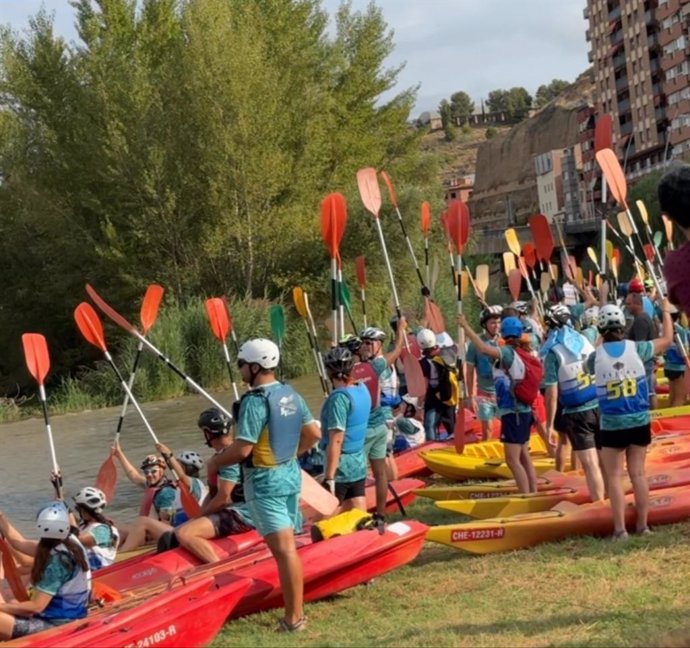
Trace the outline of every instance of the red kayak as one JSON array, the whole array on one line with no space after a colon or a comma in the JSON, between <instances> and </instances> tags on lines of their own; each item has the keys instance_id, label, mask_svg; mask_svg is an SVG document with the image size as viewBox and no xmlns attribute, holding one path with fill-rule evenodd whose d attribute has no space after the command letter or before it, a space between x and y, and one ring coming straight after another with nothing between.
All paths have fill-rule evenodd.
<instances>
[{"instance_id":1,"label":"red kayak","mask_svg":"<svg viewBox=\"0 0 690 648\"><path fill-rule=\"evenodd\" d=\"M215 638L233 609L253 584L250 579L226 575L221 579L209 575L189 582L178 581L173 588L153 596L144 589L137 595L126 598L106 611L97 611L88 617L42 632L9 642L4 645L13 646L74 648L84 646L100 648L137 647L152 646L185 648L206 646Z\"/></svg>"},{"instance_id":2,"label":"red kayak","mask_svg":"<svg viewBox=\"0 0 690 648\"><path fill-rule=\"evenodd\" d=\"M399 511L399 499L404 508L411 503L416 497L415 490L425 487L425 482L418 479L405 478L395 480L390 482L387 497L385 511L387 513L394 513ZM369 479L366 490L367 510L371 512L375 511L376 505L376 498L375 487L372 479Z\"/></svg>"}]
</instances>

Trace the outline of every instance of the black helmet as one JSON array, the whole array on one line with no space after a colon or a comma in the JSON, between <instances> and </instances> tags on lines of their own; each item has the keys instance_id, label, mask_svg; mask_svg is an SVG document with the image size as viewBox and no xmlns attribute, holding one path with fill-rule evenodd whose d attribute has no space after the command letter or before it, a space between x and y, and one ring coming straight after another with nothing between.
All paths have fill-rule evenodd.
<instances>
[{"instance_id":1,"label":"black helmet","mask_svg":"<svg viewBox=\"0 0 690 648\"><path fill-rule=\"evenodd\" d=\"M201 413L198 420L198 426L202 431L217 435L224 435L229 433L233 420L217 408L213 407L206 410Z\"/></svg>"},{"instance_id":2,"label":"black helmet","mask_svg":"<svg viewBox=\"0 0 690 648\"><path fill-rule=\"evenodd\" d=\"M358 336L351 334L347 334L339 340L338 345L339 347L348 349L351 353L356 354L359 350L361 346L362 341Z\"/></svg>"},{"instance_id":3,"label":"black helmet","mask_svg":"<svg viewBox=\"0 0 690 648\"><path fill-rule=\"evenodd\" d=\"M345 347L334 347L324 356L324 366L329 373L338 376L346 376L350 374L354 365L354 359L350 350Z\"/></svg>"}]
</instances>

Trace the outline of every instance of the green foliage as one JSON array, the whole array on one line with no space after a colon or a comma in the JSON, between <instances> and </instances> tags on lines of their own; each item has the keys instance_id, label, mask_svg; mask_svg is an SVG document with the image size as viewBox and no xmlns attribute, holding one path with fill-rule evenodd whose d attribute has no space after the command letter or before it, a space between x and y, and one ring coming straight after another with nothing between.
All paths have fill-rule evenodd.
<instances>
[{"instance_id":1,"label":"green foliage","mask_svg":"<svg viewBox=\"0 0 690 648\"><path fill-rule=\"evenodd\" d=\"M490 92L486 103L491 112L504 112L509 119L518 121L524 119L532 105L532 98L524 87L514 87L509 90L499 89Z\"/></svg>"},{"instance_id":2,"label":"green foliage","mask_svg":"<svg viewBox=\"0 0 690 648\"><path fill-rule=\"evenodd\" d=\"M475 107L474 103L466 92L462 91L459 91L452 94L450 98L451 116L457 125L461 125L467 122L474 111Z\"/></svg>"},{"instance_id":3,"label":"green foliage","mask_svg":"<svg viewBox=\"0 0 690 648\"><path fill-rule=\"evenodd\" d=\"M465 135L469 135L472 131L472 127L468 124L470 123L465 122L462 127L462 133Z\"/></svg>"},{"instance_id":4,"label":"green foliage","mask_svg":"<svg viewBox=\"0 0 690 648\"><path fill-rule=\"evenodd\" d=\"M318 215L321 198L330 191L343 191L349 199L350 217L341 255L346 262L365 252L375 275L383 268L371 219L360 209L354 179L357 168L369 165L387 169L396 182L402 205L414 214L435 182L436 160L419 153L419 134L407 126L416 88L404 90L383 102L380 97L395 86L399 69L383 67L393 47L392 35L377 6L356 12L347 1L338 10L333 31L318 0L269 0L251 3L240 0L74 0L79 41L72 47L53 34L50 17L40 12L22 35L5 30L0 33L0 262L5 282L0 307L6 315L0 328L0 385L28 384L18 339L24 330L45 332L52 352L52 381L81 376L77 368L95 357L77 337L71 314L88 280L132 320L146 284L159 281L183 313L203 295L230 294L243 298L279 300L296 284L310 291L315 312L327 285L328 264L320 237ZM182 355L197 323L181 318L184 330L172 333L165 351ZM403 240L395 234L390 243L394 258L404 252ZM153 393L171 394L171 388L151 376ZM211 383L219 377L209 368Z\"/></svg>"},{"instance_id":5,"label":"green foliage","mask_svg":"<svg viewBox=\"0 0 690 648\"><path fill-rule=\"evenodd\" d=\"M498 132L496 128L492 126L491 126L486 129L485 134L486 139L491 139L496 136Z\"/></svg>"},{"instance_id":6,"label":"green foliage","mask_svg":"<svg viewBox=\"0 0 690 648\"><path fill-rule=\"evenodd\" d=\"M570 84L569 82L559 79L553 79L549 84L541 85L537 90L535 97L535 108L541 108L551 101L564 91Z\"/></svg>"}]
</instances>

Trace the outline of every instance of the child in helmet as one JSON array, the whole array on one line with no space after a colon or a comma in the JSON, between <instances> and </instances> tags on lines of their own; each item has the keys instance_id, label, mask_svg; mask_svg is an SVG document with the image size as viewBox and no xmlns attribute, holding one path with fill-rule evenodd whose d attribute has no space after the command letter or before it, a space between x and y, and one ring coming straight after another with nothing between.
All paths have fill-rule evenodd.
<instances>
[{"instance_id":1,"label":"child in helmet","mask_svg":"<svg viewBox=\"0 0 690 648\"><path fill-rule=\"evenodd\" d=\"M687 352L688 346L688 331L680 324L680 313L675 306L670 306L670 312L674 327L674 342L667 350L664 356L664 375L669 380L670 394L670 407L678 407L684 405L687 397L687 391L685 383L685 376L686 366L685 357L682 351L681 344Z\"/></svg>"},{"instance_id":2,"label":"child in helmet","mask_svg":"<svg viewBox=\"0 0 690 648\"><path fill-rule=\"evenodd\" d=\"M512 473L519 491L525 493L536 492L537 480L535 469L529 451L529 436L534 419L531 406L520 401L514 396L513 379L526 371L526 362L515 349L523 344L521 340L524 332L523 323L516 317L507 317L501 322L500 334L506 344L499 347L488 344L477 335L469 325L463 315L458 315L458 322L466 332L471 342L475 344L478 351L497 361L497 366L494 373L498 410L501 421L501 440L504 445L506 462Z\"/></svg>"},{"instance_id":3,"label":"child in helmet","mask_svg":"<svg viewBox=\"0 0 690 648\"><path fill-rule=\"evenodd\" d=\"M648 533L647 522L649 491L645 473L645 462L647 447L651 441L648 386L644 363L666 350L673 341L673 327L670 315L670 305L667 300L662 300L663 330L662 336L653 340L636 342L625 338L625 316L619 307L609 304L602 306L599 313L598 329L604 341L589 359L590 369L595 372L600 414L600 434L601 456L607 479L607 484L614 521L614 539L622 539L627 537L625 522L625 498L621 476L626 467L633 487L637 515L636 528L638 533Z\"/></svg>"},{"instance_id":4,"label":"child in helmet","mask_svg":"<svg viewBox=\"0 0 690 648\"><path fill-rule=\"evenodd\" d=\"M466 358L467 373L466 386L466 403L475 413L481 424L483 441L489 440L491 432L491 425L498 412L496 401L496 394L493 373L493 359L477 350L476 344L469 342ZM502 309L502 306L489 306L480 313L480 324L483 330L480 336L482 341L492 346L498 347L498 334ZM475 372L477 388L476 399L473 394L475 383Z\"/></svg>"},{"instance_id":5,"label":"child in helmet","mask_svg":"<svg viewBox=\"0 0 690 648\"><path fill-rule=\"evenodd\" d=\"M406 394L402 399L398 414L393 421L394 433L393 450L397 453L412 448L416 448L425 442L426 438L424 427L422 423L418 418L419 402L417 397Z\"/></svg>"},{"instance_id":6,"label":"child in helmet","mask_svg":"<svg viewBox=\"0 0 690 648\"><path fill-rule=\"evenodd\" d=\"M30 580L34 593L30 600L5 602L0 596L0 640L14 639L45 630L86 616L91 586L91 572L85 549L77 537L71 534L70 513L62 501L55 501L42 508L36 517L36 527L40 541L18 540L15 536L16 531L2 513L0 513L0 531L14 545L19 544L18 550L34 557Z\"/></svg>"}]
</instances>

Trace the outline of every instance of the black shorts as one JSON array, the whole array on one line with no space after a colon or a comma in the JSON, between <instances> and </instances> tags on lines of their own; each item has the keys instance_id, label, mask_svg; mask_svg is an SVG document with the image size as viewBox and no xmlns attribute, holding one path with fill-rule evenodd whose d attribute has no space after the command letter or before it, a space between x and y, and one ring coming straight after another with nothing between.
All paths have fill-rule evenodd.
<instances>
[{"instance_id":1,"label":"black shorts","mask_svg":"<svg viewBox=\"0 0 690 648\"><path fill-rule=\"evenodd\" d=\"M572 446L575 451L582 451L594 448L598 446L597 442L599 433L599 413L597 407L589 410L574 413L562 414L560 431L566 434Z\"/></svg>"},{"instance_id":2,"label":"black shorts","mask_svg":"<svg viewBox=\"0 0 690 648\"><path fill-rule=\"evenodd\" d=\"M500 438L501 442L506 443L523 445L529 441L531 429L534 419L532 412L511 413L501 416L501 429Z\"/></svg>"},{"instance_id":3,"label":"black shorts","mask_svg":"<svg viewBox=\"0 0 690 648\"><path fill-rule=\"evenodd\" d=\"M57 626L70 621L70 619L62 620L56 620L56 622L52 622L37 616L31 617L26 617L16 616L15 619L11 638L14 639L37 633Z\"/></svg>"},{"instance_id":4,"label":"black shorts","mask_svg":"<svg viewBox=\"0 0 690 648\"><path fill-rule=\"evenodd\" d=\"M684 377L685 373L684 371L679 371L664 369L664 376L670 381L674 381Z\"/></svg>"},{"instance_id":5,"label":"black shorts","mask_svg":"<svg viewBox=\"0 0 690 648\"><path fill-rule=\"evenodd\" d=\"M651 442L651 424L648 424L632 428L617 430L601 430L601 446L606 447L624 449L631 445L642 446L648 446Z\"/></svg>"},{"instance_id":6,"label":"black shorts","mask_svg":"<svg viewBox=\"0 0 690 648\"><path fill-rule=\"evenodd\" d=\"M253 530L253 527L249 526L235 510L228 508L216 513L213 513L207 516L213 525L216 539L236 534L244 533Z\"/></svg>"},{"instance_id":7,"label":"black shorts","mask_svg":"<svg viewBox=\"0 0 690 648\"><path fill-rule=\"evenodd\" d=\"M567 424L563 420L563 408L559 401L557 405L554 421L554 426L555 430L561 433L566 434L566 430Z\"/></svg>"},{"instance_id":8,"label":"black shorts","mask_svg":"<svg viewBox=\"0 0 690 648\"><path fill-rule=\"evenodd\" d=\"M365 485L366 479L364 478L355 482L341 483L336 482L335 487L335 494L340 503L346 500L365 496Z\"/></svg>"}]
</instances>

